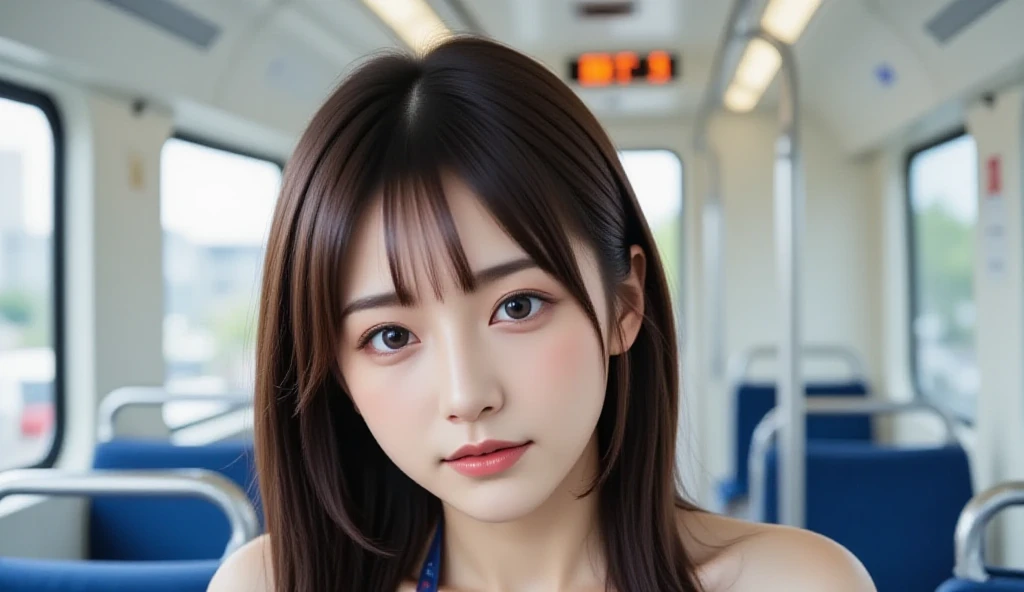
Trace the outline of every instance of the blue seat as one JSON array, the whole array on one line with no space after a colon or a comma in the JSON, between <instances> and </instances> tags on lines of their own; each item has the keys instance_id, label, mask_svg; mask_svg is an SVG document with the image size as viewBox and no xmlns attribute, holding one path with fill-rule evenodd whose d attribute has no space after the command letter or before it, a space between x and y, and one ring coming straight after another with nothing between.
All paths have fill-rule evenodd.
<instances>
[{"instance_id":1,"label":"blue seat","mask_svg":"<svg viewBox=\"0 0 1024 592\"><path fill-rule=\"evenodd\" d=\"M1024 592L1024 572L996 569L990 569L991 579L985 582L977 582L959 579L951 579L943 583L936 592Z\"/></svg>"},{"instance_id":2,"label":"blue seat","mask_svg":"<svg viewBox=\"0 0 1024 592\"><path fill-rule=\"evenodd\" d=\"M94 499L91 503L89 530L89 557L96 560L125 561L198 560L219 559L230 536L229 522L220 510L204 500L156 497L134 497L113 496ZM164 469L197 468L210 470L222 474L247 492L262 521L262 512L255 477L252 442L248 440L227 441L201 446L178 446L166 441L118 439L98 445L93 465L95 469Z\"/></svg>"},{"instance_id":3,"label":"blue seat","mask_svg":"<svg viewBox=\"0 0 1024 592\"><path fill-rule=\"evenodd\" d=\"M0 558L0 590L10 592L205 592L220 563L219 560L175 562L136 562L132 563L42 560L14 558Z\"/></svg>"},{"instance_id":4,"label":"blue seat","mask_svg":"<svg viewBox=\"0 0 1024 592\"><path fill-rule=\"evenodd\" d=\"M748 495L748 455L753 433L757 425L776 404L776 386L772 384L741 383L735 391L734 411L735 439L733 466L735 470L735 475L719 483L718 495L721 505L728 506ZM873 431L871 419L867 416L810 416L807 421L807 437L812 440L829 439L840 440L873 441ZM868 386L861 381L841 383L820 383L808 385L806 391L809 396L823 396L866 397L869 392Z\"/></svg>"},{"instance_id":5,"label":"blue seat","mask_svg":"<svg viewBox=\"0 0 1024 592\"><path fill-rule=\"evenodd\" d=\"M891 448L860 442L812 441L807 444L805 524L807 528L837 541L859 558L873 578L879 592L932 592L954 572L954 534L961 511L973 495L967 455L961 447L954 445L923 448ZM772 445L767 457L764 517L769 522L778 522L778 448Z\"/></svg>"}]
</instances>

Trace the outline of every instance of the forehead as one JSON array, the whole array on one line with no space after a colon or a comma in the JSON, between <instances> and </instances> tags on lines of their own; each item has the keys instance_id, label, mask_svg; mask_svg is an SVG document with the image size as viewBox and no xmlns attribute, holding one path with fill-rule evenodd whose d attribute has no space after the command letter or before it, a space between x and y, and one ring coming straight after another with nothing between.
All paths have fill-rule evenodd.
<instances>
[{"instance_id":1,"label":"forehead","mask_svg":"<svg viewBox=\"0 0 1024 592\"><path fill-rule=\"evenodd\" d=\"M525 252L501 227L484 206L474 191L457 177L446 175L443 179L444 193L461 246L471 270L477 270L525 256ZM386 242L382 199L376 199L359 223L349 245L346 257L344 291L345 301L376 294L393 292L395 288L389 265ZM420 224L406 216L392 232L400 234L398 260L418 297L431 293L427 271L432 264L439 272L445 292L457 289L458 283L452 275L449 257L441 231L434 223Z\"/></svg>"}]
</instances>

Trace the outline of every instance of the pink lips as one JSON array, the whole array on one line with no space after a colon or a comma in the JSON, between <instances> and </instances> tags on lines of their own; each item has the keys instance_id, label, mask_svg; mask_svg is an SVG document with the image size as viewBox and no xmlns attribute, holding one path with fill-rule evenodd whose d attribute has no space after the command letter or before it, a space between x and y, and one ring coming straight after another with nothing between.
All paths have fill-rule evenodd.
<instances>
[{"instance_id":1,"label":"pink lips","mask_svg":"<svg viewBox=\"0 0 1024 592\"><path fill-rule=\"evenodd\" d=\"M467 445L460 448L453 454L445 459L445 463L461 474L472 477L480 477L498 474L513 467L533 442L510 442L489 440L473 445Z\"/></svg>"}]
</instances>

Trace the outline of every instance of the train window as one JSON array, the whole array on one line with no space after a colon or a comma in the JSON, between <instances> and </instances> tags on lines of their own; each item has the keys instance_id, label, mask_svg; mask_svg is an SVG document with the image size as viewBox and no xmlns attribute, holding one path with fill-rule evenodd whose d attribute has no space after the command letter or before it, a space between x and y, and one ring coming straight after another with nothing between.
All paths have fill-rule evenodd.
<instances>
[{"instance_id":1,"label":"train window","mask_svg":"<svg viewBox=\"0 0 1024 592\"><path fill-rule=\"evenodd\" d=\"M624 168L653 233L666 270L674 297L679 302L678 290L682 272L680 219L683 209L683 171L682 162L676 154L668 150L625 150L618 152Z\"/></svg>"},{"instance_id":2,"label":"train window","mask_svg":"<svg viewBox=\"0 0 1024 592\"><path fill-rule=\"evenodd\" d=\"M60 121L54 104L46 97L29 90L0 83L0 471L16 467L51 466L58 452L62 430L62 338L63 334L61 234L62 144Z\"/></svg>"},{"instance_id":3,"label":"train window","mask_svg":"<svg viewBox=\"0 0 1024 592\"><path fill-rule=\"evenodd\" d=\"M164 238L164 272L165 292L164 346L166 385L169 391L217 395L226 392L250 392L252 388L256 318L263 252L282 177L282 168L278 163L177 136L166 141L161 157L161 215ZM224 408L215 404L179 402L165 406L164 419L172 429L220 412Z\"/></svg>"},{"instance_id":4,"label":"train window","mask_svg":"<svg viewBox=\"0 0 1024 592\"><path fill-rule=\"evenodd\" d=\"M977 159L975 142L971 136L962 134L913 152L908 160L909 233L911 260L911 335L913 376L918 390L922 395L968 419L974 416L979 379L975 345L975 303L973 294L974 234L977 217Z\"/></svg>"}]
</instances>

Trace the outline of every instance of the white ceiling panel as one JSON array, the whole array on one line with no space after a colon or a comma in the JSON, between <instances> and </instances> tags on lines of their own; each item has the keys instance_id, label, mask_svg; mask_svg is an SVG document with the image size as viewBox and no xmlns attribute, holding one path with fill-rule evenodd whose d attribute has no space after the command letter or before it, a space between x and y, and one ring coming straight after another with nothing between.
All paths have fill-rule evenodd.
<instances>
[{"instance_id":1,"label":"white ceiling panel","mask_svg":"<svg viewBox=\"0 0 1024 592\"><path fill-rule=\"evenodd\" d=\"M910 129L932 114L945 118L950 109L1006 78L1007 71L1018 67L1024 60L1024 37L1019 34L1019 23L1024 22L1024 1L1008 0L982 16L946 43L940 43L928 33L927 23L953 0L826 0L826 8L798 47L802 90L809 106L825 120L848 151L859 152L878 145L893 135Z\"/></svg>"},{"instance_id":2,"label":"white ceiling panel","mask_svg":"<svg viewBox=\"0 0 1024 592\"><path fill-rule=\"evenodd\" d=\"M161 0L167 9L192 12L193 17L218 28L212 46L203 49L114 5L123 0L0 0L0 59L116 92L228 112L294 135L323 98L356 61L382 47L395 46L396 38L360 0ZM850 152L862 151L915 124L932 112L950 113L950 106L998 85L1024 78L1024 37L1019 31L1024 15L1024 0L1005 0L947 42L940 43L927 31L927 22L954 0L827 0L796 47L802 98L808 112L831 128L840 144ZM570 60L582 52L667 49L679 55L680 80L662 87L575 89L601 118L692 117L699 104L732 0L635 0L634 12L624 16L583 18L578 10L578 0L428 0L454 31L465 31L473 22L481 31L546 63L559 77L568 78ZM773 109L778 84L772 85L759 109Z\"/></svg>"},{"instance_id":3,"label":"white ceiling panel","mask_svg":"<svg viewBox=\"0 0 1024 592\"><path fill-rule=\"evenodd\" d=\"M713 46L723 25L730 4L724 0L635 0L635 11L627 16L583 18L577 10L578 0L464 0L465 5L487 33L504 42L531 52L570 52L591 49L621 49L655 45L675 48Z\"/></svg>"},{"instance_id":4,"label":"white ceiling panel","mask_svg":"<svg viewBox=\"0 0 1024 592\"><path fill-rule=\"evenodd\" d=\"M311 21L321 26L323 30L335 37L338 43L343 43L358 55L364 54L381 47L396 45L396 38L385 25L359 0L294 0L291 4L290 8L307 16Z\"/></svg>"}]
</instances>

